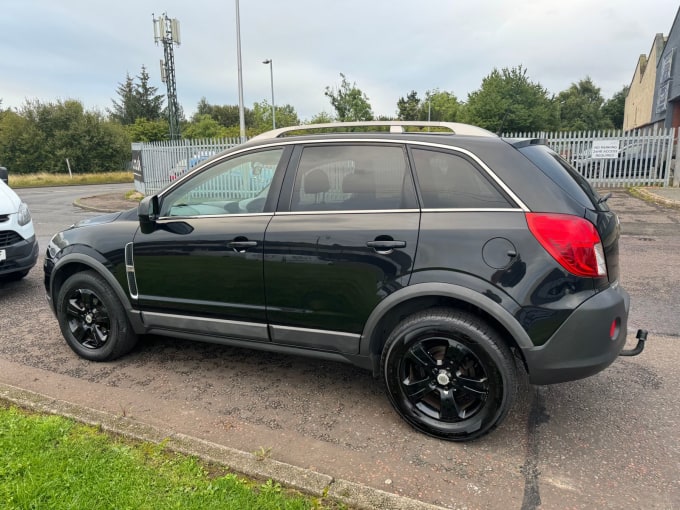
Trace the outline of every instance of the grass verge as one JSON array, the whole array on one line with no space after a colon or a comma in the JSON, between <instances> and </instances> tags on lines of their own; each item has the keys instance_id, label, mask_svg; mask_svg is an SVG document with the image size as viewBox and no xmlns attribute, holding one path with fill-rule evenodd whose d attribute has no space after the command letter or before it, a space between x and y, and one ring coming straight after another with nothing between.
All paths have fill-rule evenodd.
<instances>
[{"instance_id":1,"label":"grass verge","mask_svg":"<svg viewBox=\"0 0 680 510\"><path fill-rule=\"evenodd\" d=\"M225 509L244 510L342 508L335 505L326 506L318 500L283 488L270 480L265 483L249 481L222 468L210 468L194 458L166 451L162 444L137 443L103 433L96 428L79 424L58 416L31 414L14 407L0 407L0 498L4 509L123 508L148 509Z\"/></svg>"},{"instance_id":2,"label":"grass verge","mask_svg":"<svg viewBox=\"0 0 680 510\"><path fill-rule=\"evenodd\" d=\"M37 173L35 174L9 174L9 185L14 188L39 187L76 185L97 184L133 183L133 172L121 171L119 172L88 173L82 174L73 174L72 178L66 174Z\"/></svg>"}]
</instances>

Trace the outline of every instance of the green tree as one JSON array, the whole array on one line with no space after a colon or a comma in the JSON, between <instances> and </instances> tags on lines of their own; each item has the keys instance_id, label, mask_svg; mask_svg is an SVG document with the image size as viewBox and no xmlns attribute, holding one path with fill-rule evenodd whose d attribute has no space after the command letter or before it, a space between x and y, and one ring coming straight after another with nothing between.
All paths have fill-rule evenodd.
<instances>
[{"instance_id":1,"label":"green tree","mask_svg":"<svg viewBox=\"0 0 680 510\"><path fill-rule=\"evenodd\" d=\"M416 91L413 90L407 94L406 98L400 97L397 103L397 112L399 120L411 121L420 120L421 114L421 102Z\"/></svg>"},{"instance_id":2,"label":"green tree","mask_svg":"<svg viewBox=\"0 0 680 510\"><path fill-rule=\"evenodd\" d=\"M252 111L253 119L251 127L259 132L271 130L273 125L272 118L272 108L266 99L259 103L254 103ZM289 104L278 106L275 107L276 119L276 126L280 127L295 126L300 124L298 116L293 106Z\"/></svg>"},{"instance_id":3,"label":"green tree","mask_svg":"<svg viewBox=\"0 0 680 510\"><path fill-rule=\"evenodd\" d=\"M38 129L36 123L31 121L14 111L8 110L0 114L0 163L4 166L10 168L12 172L21 173L37 172L41 166L45 141L43 135Z\"/></svg>"},{"instance_id":4,"label":"green tree","mask_svg":"<svg viewBox=\"0 0 680 510\"><path fill-rule=\"evenodd\" d=\"M143 118L152 121L156 121L167 116L167 111L163 108L164 96L157 93L157 87L154 87L149 84L149 76L144 65L142 66L140 74L136 77L137 83L127 72L125 81L117 87L116 92L118 96L118 101L112 100L112 108L107 110L111 119L116 120L124 125L133 125L138 118Z\"/></svg>"},{"instance_id":5,"label":"green tree","mask_svg":"<svg viewBox=\"0 0 680 510\"><path fill-rule=\"evenodd\" d=\"M188 139L199 139L222 138L227 136L227 128L218 123L214 118L207 114L203 114L198 116L194 115L191 122L183 128L183 138Z\"/></svg>"},{"instance_id":6,"label":"green tree","mask_svg":"<svg viewBox=\"0 0 680 510\"><path fill-rule=\"evenodd\" d=\"M468 122L493 131L511 132L553 130L558 127L557 111L554 101L548 95L548 91L538 83L532 82L527 75L527 70L521 66L511 68L495 69L483 79L480 89L469 94L467 104L465 108L465 118Z\"/></svg>"},{"instance_id":7,"label":"green tree","mask_svg":"<svg viewBox=\"0 0 680 510\"><path fill-rule=\"evenodd\" d=\"M122 169L130 157L130 140L121 123L106 120L101 113L94 111L85 111L82 104L75 100L59 101L55 103L42 103L37 100L29 101L17 112L6 112L0 121L0 156L16 173L44 172L62 172L66 170L65 158L68 158L74 172L90 172L116 170Z\"/></svg>"},{"instance_id":8,"label":"green tree","mask_svg":"<svg viewBox=\"0 0 680 510\"><path fill-rule=\"evenodd\" d=\"M316 114L309 119L309 121L305 121L306 124L316 124L331 123L335 121L334 117L328 112L323 111Z\"/></svg>"},{"instance_id":9,"label":"green tree","mask_svg":"<svg viewBox=\"0 0 680 510\"><path fill-rule=\"evenodd\" d=\"M373 119L373 113L369 102L369 98L357 87L355 83L350 84L343 73L339 73L342 79L340 86L338 88L327 86L324 93L329 99L336 112L336 116L339 121L368 121Z\"/></svg>"},{"instance_id":10,"label":"green tree","mask_svg":"<svg viewBox=\"0 0 680 510\"><path fill-rule=\"evenodd\" d=\"M137 77L138 83L135 87L134 93L137 106L137 118L143 118L152 121L156 121L161 119L163 115L163 110L164 96L157 93L157 87L154 87L149 84L149 75L146 70L145 66L142 66L140 74Z\"/></svg>"},{"instance_id":11,"label":"green tree","mask_svg":"<svg viewBox=\"0 0 680 510\"><path fill-rule=\"evenodd\" d=\"M135 86L133 78L127 72L125 81L117 87L116 92L119 97L119 101L112 100L113 105L112 108L107 110L111 119L115 120L124 125L133 124L138 115L137 101L135 91Z\"/></svg>"},{"instance_id":12,"label":"green tree","mask_svg":"<svg viewBox=\"0 0 680 510\"><path fill-rule=\"evenodd\" d=\"M457 122L460 114L461 106L456 96L451 92L434 89L426 92L421 108L421 120L427 120L428 116L428 108L431 121Z\"/></svg>"},{"instance_id":13,"label":"green tree","mask_svg":"<svg viewBox=\"0 0 680 510\"><path fill-rule=\"evenodd\" d=\"M216 121L222 126L227 127L240 126L239 105L214 105L209 103L204 96L199 101L196 112L192 118L192 122L198 120L201 115L208 115ZM253 111L244 106L244 119L247 127L254 125Z\"/></svg>"},{"instance_id":14,"label":"green tree","mask_svg":"<svg viewBox=\"0 0 680 510\"><path fill-rule=\"evenodd\" d=\"M126 130L130 139L134 142L150 142L167 140L169 136L169 123L167 118L161 118L157 120L149 120L145 118L137 118L133 124L126 126Z\"/></svg>"},{"instance_id":15,"label":"green tree","mask_svg":"<svg viewBox=\"0 0 680 510\"><path fill-rule=\"evenodd\" d=\"M605 115L602 109L604 102L600 89L595 85L589 76L576 83L572 83L569 88L559 93L557 97L560 115L560 128L564 130L577 131L607 129L613 127L611 120Z\"/></svg>"},{"instance_id":16,"label":"green tree","mask_svg":"<svg viewBox=\"0 0 680 510\"><path fill-rule=\"evenodd\" d=\"M617 92L608 100L603 105L602 110L605 117L609 119L614 128L618 129L622 129L623 125L625 105L625 100L628 94L629 86L624 86L621 90Z\"/></svg>"}]
</instances>

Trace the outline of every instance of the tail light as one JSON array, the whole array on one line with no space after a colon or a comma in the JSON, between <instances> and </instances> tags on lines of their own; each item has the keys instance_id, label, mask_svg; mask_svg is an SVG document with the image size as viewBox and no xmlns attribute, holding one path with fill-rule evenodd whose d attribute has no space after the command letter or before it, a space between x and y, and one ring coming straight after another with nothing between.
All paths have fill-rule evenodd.
<instances>
[{"instance_id":1,"label":"tail light","mask_svg":"<svg viewBox=\"0 0 680 510\"><path fill-rule=\"evenodd\" d=\"M578 276L589 277L606 277L607 271L603 248L600 237L594 225L590 222L583 218L571 215L557 214L527 213L526 217L529 228L533 235L555 260L569 272Z\"/></svg>"}]
</instances>

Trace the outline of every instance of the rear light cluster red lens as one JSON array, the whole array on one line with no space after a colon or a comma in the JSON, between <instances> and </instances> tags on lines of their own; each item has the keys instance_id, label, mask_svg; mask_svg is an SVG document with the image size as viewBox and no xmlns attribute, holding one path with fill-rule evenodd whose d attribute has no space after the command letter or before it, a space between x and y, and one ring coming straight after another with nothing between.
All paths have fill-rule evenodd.
<instances>
[{"instance_id":1,"label":"rear light cluster red lens","mask_svg":"<svg viewBox=\"0 0 680 510\"><path fill-rule=\"evenodd\" d=\"M583 218L571 215L557 214L527 213L526 216L529 229L542 246L550 253L553 258L569 272L578 276L589 277L606 277L607 271L603 248L600 237L594 225L590 222Z\"/></svg>"}]
</instances>

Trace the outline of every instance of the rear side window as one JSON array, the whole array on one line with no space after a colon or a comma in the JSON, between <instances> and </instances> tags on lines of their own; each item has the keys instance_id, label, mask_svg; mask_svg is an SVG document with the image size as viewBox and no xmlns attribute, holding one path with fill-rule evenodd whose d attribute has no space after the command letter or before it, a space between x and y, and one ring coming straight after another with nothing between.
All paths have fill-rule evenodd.
<instances>
[{"instance_id":1,"label":"rear side window","mask_svg":"<svg viewBox=\"0 0 680 510\"><path fill-rule=\"evenodd\" d=\"M586 208L608 211L609 209L605 201L601 201L599 195L592 187L588 181L555 152L545 145L529 145L519 148L519 151L540 169L564 191Z\"/></svg>"},{"instance_id":2,"label":"rear side window","mask_svg":"<svg viewBox=\"0 0 680 510\"><path fill-rule=\"evenodd\" d=\"M424 208L458 208L473 209L506 208L512 207L500 192L481 174L479 169L465 157L447 152L423 149L411 149Z\"/></svg>"},{"instance_id":3,"label":"rear side window","mask_svg":"<svg viewBox=\"0 0 680 510\"><path fill-rule=\"evenodd\" d=\"M412 179L407 167L404 149L399 146L339 145L325 145L323 146L307 146L303 150L295 180L291 202L291 211L326 211L381 210L415 208L417 203Z\"/></svg>"}]
</instances>

